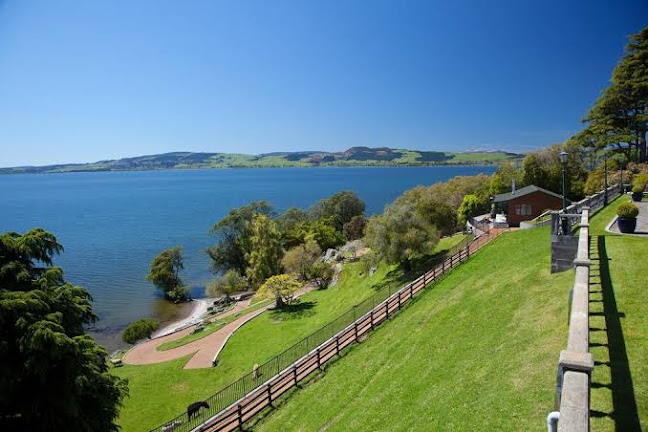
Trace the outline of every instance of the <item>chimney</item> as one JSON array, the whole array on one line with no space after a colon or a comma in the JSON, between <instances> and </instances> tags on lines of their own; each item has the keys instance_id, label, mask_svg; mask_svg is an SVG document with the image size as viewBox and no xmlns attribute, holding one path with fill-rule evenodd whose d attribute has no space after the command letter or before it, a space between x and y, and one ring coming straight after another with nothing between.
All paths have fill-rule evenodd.
<instances>
[{"instance_id":1,"label":"chimney","mask_svg":"<svg viewBox=\"0 0 648 432\"><path fill-rule=\"evenodd\" d=\"M515 195L516 191L516 182L514 178L512 181L512 195Z\"/></svg>"}]
</instances>

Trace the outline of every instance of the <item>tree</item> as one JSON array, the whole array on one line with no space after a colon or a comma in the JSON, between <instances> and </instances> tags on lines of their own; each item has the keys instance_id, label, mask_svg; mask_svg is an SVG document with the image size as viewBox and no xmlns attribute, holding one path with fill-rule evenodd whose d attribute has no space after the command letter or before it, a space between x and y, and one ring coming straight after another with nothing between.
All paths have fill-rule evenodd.
<instances>
[{"instance_id":1,"label":"tree","mask_svg":"<svg viewBox=\"0 0 648 432\"><path fill-rule=\"evenodd\" d=\"M352 217L350 221L344 224L343 229L343 233L347 240L351 241L359 239L363 237L365 228L367 221L365 217L361 215L357 215Z\"/></svg>"},{"instance_id":2,"label":"tree","mask_svg":"<svg viewBox=\"0 0 648 432\"><path fill-rule=\"evenodd\" d=\"M312 241L296 246L288 251L287 251L282 260L282 265L287 272L296 274L299 279L303 281L308 279L311 268L321 255L322 252L318 244Z\"/></svg>"},{"instance_id":3,"label":"tree","mask_svg":"<svg viewBox=\"0 0 648 432\"><path fill-rule=\"evenodd\" d=\"M648 26L636 34L630 36L630 42L626 47L624 55L615 68L613 72L610 86L604 90L592 108L588 112L583 121L588 124L585 134L588 138L586 146L601 149L611 146L617 151L625 153L629 160L645 161L647 154L646 132L648 128Z\"/></svg>"},{"instance_id":4,"label":"tree","mask_svg":"<svg viewBox=\"0 0 648 432\"><path fill-rule=\"evenodd\" d=\"M207 253L211 260L211 268L214 273L224 272L230 269L236 270L241 274L245 274L249 264L247 258L252 249L250 241L252 234L251 229L253 217L258 214L273 217L275 213L273 207L265 201L259 201L231 210L226 217L215 224L211 231L217 238L216 244L208 249Z\"/></svg>"},{"instance_id":5,"label":"tree","mask_svg":"<svg viewBox=\"0 0 648 432\"><path fill-rule=\"evenodd\" d=\"M127 343L133 344L142 339L151 337L152 333L158 329L160 324L157 320L145 318L133 322L126 327L122 335L122 340Z\"/></svg>"},{"instance_id":6,"label":"tree","mask_svg":"<svg viewBox=\"0 0 648 432\"><path fill-rule=\"evenodd\" d=\"M309 267L308 272L308 278L315 282L319 289L324 289L328 288L332 281L335 274L335 270L330 264L319 261L314 263Z\"/></svg>"},{"instance_id":7,"label":"tree","mask_svg":"<svg viewBox=\"0 0 648 432\"><path fill-rule=\"evenodd\" d=\"M342 191L328 198L320 200L311 210L312 219L330 219L336 231L342 232L344 224L348 222L355 216L363 215L365 210L365 203L353 191Z\"/></svg>"},{"instance_id":8,"label":"tree","mask_svg":"<svg viewBox=\"0 0 648 432\"><path fill-rule=\"evenodd\" d=\"M345 239L343 235L340 231L337 231L330 221L325 219L320 219L311 223L309 227L309 231L306 239L313 239L320 247L324 251L331 248L335 248L345 243Z\"/></svg>"},{"instance_id":9,"label":"tree","mask_svg":"<svg viewBox=\"0 0 648 432\"><path fill-rule=\"evenodd\" d=\"M283 251L281 243L281 235L277 228L277 224L266 215L262 214L258 214L253 217L251 229L250 246L250 251L246 258L249 264L246 270L246 274L252 286L257 287L264 281L271 276L281 273L281 260L283 256Z\"/></svg>"},{"instance_id":10,"label":"tree","mask_svg":"<svg viewBox=\"0 0 648 432\"><path fill-rule=\"evenodd\" d=\"M562 166L560 154L564 150L567 154L567 159L565 168L566 172L566 194L568 199L575 200L581 200L584 196L584 190L587 173L581 155L581 149L577 143L572 140L567 140L569 141L562 145L557 144L537 152L527 154L524 160L524 183L528 185L533 185L538 186L562 195Z\"/></svg>"},{"instance_id":11,"label":"tree","mask_svg":"<svg viewBox=\"0 0 648 432\"><path fill-rule=\"evenodd\" d=\"M366 228L365 242L381 259L391 263L399 263L406 271L411 269L411 260L432 252L439 239L439 235L435 226L427 222L410 206L394 203L387 206L383 214L370 218Z\"/></svg>"},{"instance_id":12,"label":"tree","mask_svg":"<svg viewBox=\"0 0 648 432\"><path fill-rule=\"evenodd\" d=\"M84 327L95 323L90 294L82 288L65 282L62 269L52 266L52 258L64 250L54 235L39 227L22 234L11 232L0 235L0 371L0 429L5 430L93 431L116 431L118 427L115 422L123 399L128 393L127 382L110 374L106 360L107 352L84 332Z\"/></svg>"},{"instance_id":13,"label":"tree","mask_svg":"<svg viewBox=\"0 0 648 432\"><path fill-rule=\"evenodd\" d=\"M246 290L248 286L247 279L243 276L239 274L236 270L230 269L222 276L210 282L207 290L209 294L213 296L218 295L224 295L229 302L230 295L234 293Z\"/></svg>"},{"instance_id":14,"label":"tree","mask_svg":"<svg viewBox=\"0 0 648 432\"><path fill-rule=\"evenodd\" d=\"M261 285L256 294L257 297L263 299L275 299L275 308L282 308L292 303L296 292L302 285L295 279L294 275L286 274L281 274L279 275L271 276Z\"/></svg>"},{"instance_id":15,"label":"tree","mask_svg":"<svg viewBox=\"0 0 648 432\"><path fill-rule=\"evenodd\" d=\"M282 241L285 248L293 247L304 242L308 231L308 213L301 209L295 207L291 207L282 214L277 220L278 225L282 235Z\"/></svg>"},{"instance_id":16,"label":"tree","mask_svg":"<svg viewBox=\"0 0 648 432\"><path fill-rule=\"evenodd\" d=\"M188 294L188 290L179 276L179 272L184 268L182 250L181 246L177 246L162 251L152 260L149 273L147 277L155 286L163 292L166 298L175 301L184 300Z\"/></svg>"},{"instance_id":17,"label":"tree","mask_svg":"<svg viewBox=\"0 0 648 432\"><path fill-rule=\"evenodd\" d=\"M489 193L491 196L508 192L511 190L513 181L515 180L517 188L525 186L522 170L518 169L512 162L506 162L499 166L497 170L492 176L490 186Z\"/></svg>"},{"instance_id":18,"label":"tree","mask_svg":"<svg viewBox=\"0 0 648 432\"><path fill-rule=\"evenodd\" d=\"M464 226L467 221L469 216L476 216L479 212L487 210L483 204L477 196L470 194L465 196L460 207L459 206L458 215L460 223Z\"/></svg>"}]
</instances>

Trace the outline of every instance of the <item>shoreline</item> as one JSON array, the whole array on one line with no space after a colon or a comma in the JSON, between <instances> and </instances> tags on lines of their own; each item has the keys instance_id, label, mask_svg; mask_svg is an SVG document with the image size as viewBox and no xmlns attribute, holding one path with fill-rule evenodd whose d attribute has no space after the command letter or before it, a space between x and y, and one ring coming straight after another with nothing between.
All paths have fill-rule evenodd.
<instances>
[{"instance_id":1,"label":"shoreline","mask_svg":"<svg viewBox=\"0 0 648 432\"><path fill-rule=\"evenodd\" d=\"M168 323L152 334L151 339L156 338L170 334L187 327L198 323L202 321L207 312L208 307L212 305L214 298L202 298L200 299L192 299L191 302L194 303L193 307L188 315L179 319Z\"/></svg>"}]
</instances>

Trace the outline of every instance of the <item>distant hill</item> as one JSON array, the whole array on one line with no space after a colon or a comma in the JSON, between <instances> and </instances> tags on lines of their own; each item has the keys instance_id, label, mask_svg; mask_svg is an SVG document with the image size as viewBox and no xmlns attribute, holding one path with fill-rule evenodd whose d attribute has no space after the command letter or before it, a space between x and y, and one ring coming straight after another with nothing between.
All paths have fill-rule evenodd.
<instances>
[{"instance_id":1,"label":"distant hill","mask_svg":"<svg viewBox=\"0 0 648 432\"><path fill-rule=\"evenodd\" d=\"M362 147L354 147L342 152L305 151L299 152L279 152L254 155L227 153L206 153L178 152L101 161L90 163L0 168L0 174L81 172L179 169L204 168L289 167L338 166L417 166L467 164L496 164L506 160L518 159L523 155L499 151L489 152L471 152L457 153L396 149L385 147L376 148Z\"/></svg>"}]
</instances>

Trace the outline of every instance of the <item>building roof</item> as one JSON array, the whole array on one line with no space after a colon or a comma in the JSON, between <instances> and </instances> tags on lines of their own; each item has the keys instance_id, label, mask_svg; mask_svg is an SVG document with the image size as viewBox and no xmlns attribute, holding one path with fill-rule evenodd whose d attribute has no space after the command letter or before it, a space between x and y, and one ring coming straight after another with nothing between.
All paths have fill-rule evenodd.
<instances>
[{"instance_id":1,"label":"building roof","mask_svg":"<svg viewBox=\"0 0 648 432\"><path fill-rule=\"evenodd\" d=\"M510 192L493 196L493 202L506 202L519 197L536 192L541 192L560 199L564 198L561 195L534 185L530 185L516 190L514 194Z\"/></svg>"}]
</instances>

